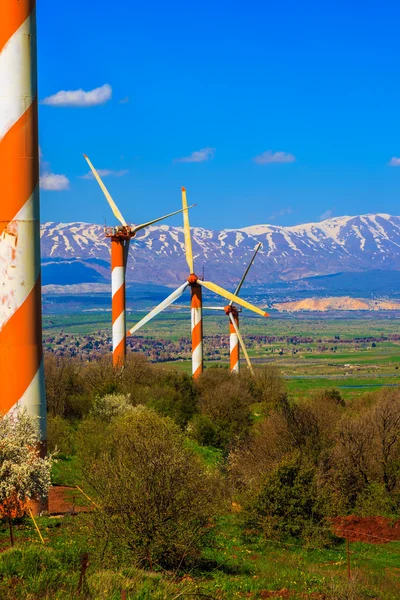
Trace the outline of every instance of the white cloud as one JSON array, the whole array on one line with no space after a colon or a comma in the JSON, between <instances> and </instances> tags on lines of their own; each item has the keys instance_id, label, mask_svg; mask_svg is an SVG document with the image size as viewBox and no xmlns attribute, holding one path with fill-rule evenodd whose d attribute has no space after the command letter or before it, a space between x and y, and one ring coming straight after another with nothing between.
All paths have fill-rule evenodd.
<instances>
[{"instance_id":1,"label":"white cloud","mask_svg":"<svg viewBox=\"0 0 400 600\"><path fill-rule=\"evenodd\" d=\"M396 166L396 167L400 166L400 158L396 157L392 157L388 164L391 166Z\"/></svg>"},{"instance_id":2,"label":"white cloud","mask_svg":"<svg viewBox=\"0 0 400 600\"><path fill-rule=\"evenodd\" d=\"M192 163L197 163L204 162L208 160L213 158L215 154L215 148L207 147L196 151L192 152L189 156L176 159L175 158L175 162Z\"/></svg>"},{"instance_id":3,"label":"white cloud","mask_svg":"<svg viewBox=\"0 0 400 600\"><path fill-rule=\"evenodd\" d=\"M44 190L51 191L61 191L69 189L70 182L66 176L61 174L45 173L40 176L40 188Z\"/></svg>"},{"instance_id":4,"label":"white cloud","mask_svg":"<svg viewBox=\"0 0 400 600\"><path fill-rule=\"evenodd\" d=\"M120 177L128 173L129 172L127 169L118 171L107 169L97 169L97 171L100 177L104 177L111 176ZM93 179L94 177L93 173L90 171L84 175L80 176L81 179Z\"/></svg>"},{"instance_id":5,"label":"white cloud","mask_svg":"<svg viewBox=\"0 0 400 600\"><path fill-rule=\"evenodd\" d=\"M328 219L332 217L334 212L334 209L328 209L325 211L320 216L320 220L322 221Z\"/></svg>"},{"instance_id":6,"label":"white cloud","mask_svg":"<svg viewBox=\"0 0 400 600\"><path fill-rule=\"evenodd\" d=\"M69 180L66 175L61 174L57 174L51 173L50 163L44 160L43 152L39 146L39 157L40 179L39 177L40 188L47 191L61 191L69 189L70 184Z\"/></svg>"},{"instance_id":7,"label":"white cloud","mask_svg":"<svg viewBox=\"0 0 400 600\"><path fill-rule=\"evenodd\" d=\"M102 86L89 91L84 91L83 89L68 91L62 90L53 95L48 97L41 101L42 104L59 107L89 107L104 104L110 100L112 95L112 89L109 84L105 84Z\"/></svg>"},{"instance_id":8,"label":"white cloud","mask_svg":"<svg viewBox=\"0 0 400 600\"><path fill-rule=\"evenodd\" d=\"M269 150L253 158L253 161L258 164L286 163L290 163L295 162L296 158L293 154L279 151L277 152L273 152Z\"/></svg>"}]
</instances>

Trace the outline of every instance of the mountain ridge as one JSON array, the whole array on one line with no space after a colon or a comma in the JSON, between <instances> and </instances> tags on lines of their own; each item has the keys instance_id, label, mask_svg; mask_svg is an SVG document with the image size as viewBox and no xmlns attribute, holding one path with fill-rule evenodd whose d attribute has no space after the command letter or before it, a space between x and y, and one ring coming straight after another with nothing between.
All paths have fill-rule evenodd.
<instances>
[{"instance_id":1,"label":"mountain ridge","mask_svg":"<svg viewBox=\"0 0 400 600\"><path fill-rule=\"evenodd\" d=\"M261 241L263 245L249 274L248 282L252 284L265 284L271 281L294 281L303 278L334 274L340 272L358 272L381 269L395 271L400 270L400 217L382 213L372 213L367 215L335 217L319 222L285 227L271 224L262 224L240 228L215 230L192 226L193 248L197 272L200 276L204 265L206 277L227 285L237 282L250 258L257 243ZM62 223L48 222L41 225L42 260L44 284L104 283L109 281L110 243L104 236L104 226L80 222ZM171 286L185 279L188 275L184 252L183 228L164 225L152 226L142 231L132 240L127 271L127 281L160 284Z\"/></svg>"}]
</instances>

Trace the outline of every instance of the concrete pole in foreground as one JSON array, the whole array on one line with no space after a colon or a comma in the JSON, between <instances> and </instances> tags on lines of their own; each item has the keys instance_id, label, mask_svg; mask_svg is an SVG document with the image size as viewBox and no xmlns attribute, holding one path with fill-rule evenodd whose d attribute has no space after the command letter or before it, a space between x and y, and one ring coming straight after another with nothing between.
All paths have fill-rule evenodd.
<instances>
[{"instance_id":1,"label":"concrete pole in foreground","mask_svg":"<svg viewBox=\"0 0 400 600\"><path fill-rule=\"evenodd\" d=\"M41 304L40 257L38 117L36 35L36 0L2 0L0 22L0 413L5 414L20 406L26 407L30 415L38 417L42 444L42 453L46 452L46 403L43 368ZM33 507L37 513L40 507Z\"/></svg>"}]
</instances>

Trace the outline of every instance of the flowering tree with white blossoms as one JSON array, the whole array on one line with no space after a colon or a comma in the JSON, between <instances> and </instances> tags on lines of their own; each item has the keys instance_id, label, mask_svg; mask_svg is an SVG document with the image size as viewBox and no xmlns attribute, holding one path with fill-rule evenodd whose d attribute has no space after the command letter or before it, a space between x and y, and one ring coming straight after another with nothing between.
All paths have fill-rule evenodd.
<instances>
[{"instance_id":1,"label":"flowering tree with white blossoms","mask_svg":"<svg viewBox=\"0 0 400 600\"><path fill-rule=\"evenodd\" d=\"M13 540L12 519L24 515L29 500L37 500L47 496L51 483L51 470L53 459L52 455L42 458L40 454L40 439L36 419L28 415L27 410L23 409L17 412L0 417L0 518L7 519L10 527L10 541L13 546Z\"/></svg>"}]
</instances>

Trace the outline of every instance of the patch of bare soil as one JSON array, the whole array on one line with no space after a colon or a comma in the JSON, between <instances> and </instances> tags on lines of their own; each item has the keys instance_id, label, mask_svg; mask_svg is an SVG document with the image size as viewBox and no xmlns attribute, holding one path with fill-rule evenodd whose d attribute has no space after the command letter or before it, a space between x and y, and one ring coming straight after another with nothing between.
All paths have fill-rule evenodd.
<instances>
[{"instance_id":1,"label":"patch of bare soil","mask_svg":"<svg viewBox=\"0 0 400 600\"><path fill-rule=\"evenodd\" d=\"M59 515L68 513L85 512L89 509L84 504L83 506L81 494L75 487L63 486L53 486L49 492L49 513L52 515Z\"/></svg>"},{"instance_id":2,"label":"patch of bare soil","mask_svg":"<svg viewBox=\"0 0 400 600\"><path fill-rule=\"evenodd\" d=\"M338 517L332 519L333 527L335 534L341 537L348 537L350 542L354 542L385 543L392 541L396 541L400 540L400 520L391 520L385 517L377 516L362 517L352 515L348 516Z\"/></svg>"}]
</instances>

